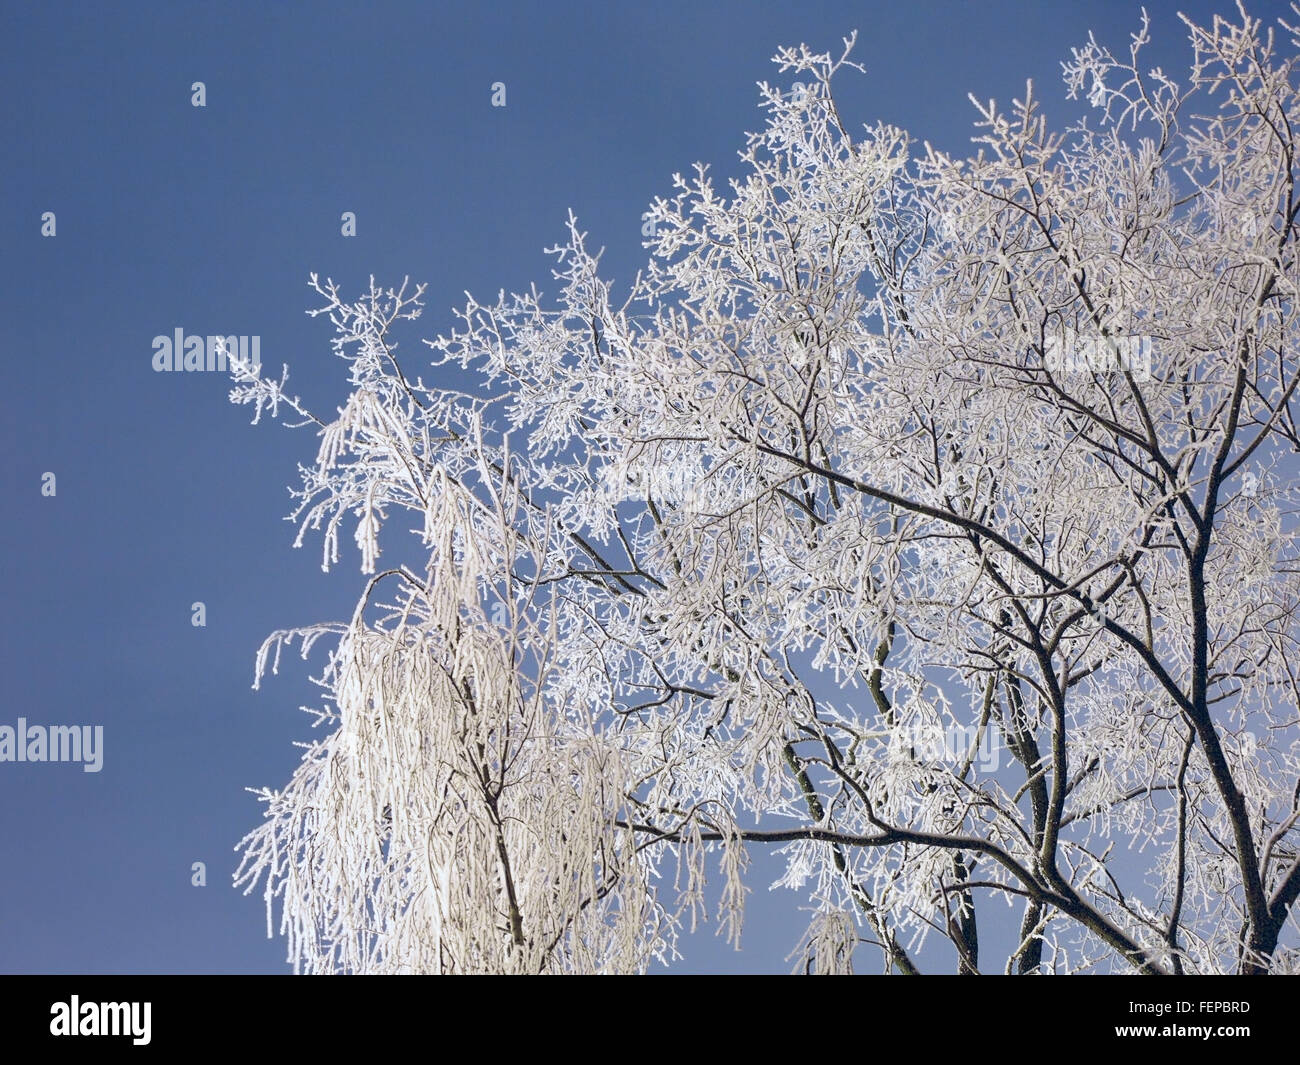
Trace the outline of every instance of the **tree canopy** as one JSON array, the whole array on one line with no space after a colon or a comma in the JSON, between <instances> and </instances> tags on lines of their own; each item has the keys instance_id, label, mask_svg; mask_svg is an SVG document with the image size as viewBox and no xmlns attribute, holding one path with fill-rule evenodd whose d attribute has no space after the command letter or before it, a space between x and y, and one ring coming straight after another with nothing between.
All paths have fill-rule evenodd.
<instances>
[{"instance_id":1,"label":"tree canopy","mask_svg":"<svg viewBox=\"0 0 1300 1065\"><path fill-rule=\"evenodd\" d=\"M321 447L296 493L299 539L323 526L324 566L338 562L340 529L353 531L366 581L350 621L276 632L258 654L259 680L288 643L330 642L319 717L327 726L283 789L262 789L266 818L243 842L239 884L264 884L270 932L276 898L290 957L303 972L634 972L674 958L682 929L702 911L740 937L750 855L778 849L810 919L789 937L798 971L929 971L922 958L947 957L959 972L1300 972L1300 701L1294 403L1297 382L1296 32L1267 29L1244 13L1204 28L1186 20L1195 56L1184 81L1141 68L1146 21L1120 56L1092 40L1063 65L1067 91L1092 105L1084 120L1053 133L1030 86L1008 112L976 100L979 154L955 159L884 123L855 130L831 94L852 56L789 47L774 58L785 85L760 85L766 124L745 139L743 175L719 190L702 164L649 206L646 269L616 298L573 215L556 256L557 299L532 291L464 305L456 328L428 343L432 364L478 374L479 388L452 391L397 357L395 337L423 308L423 286L372 287L355 303L313 273L352 391L335 418L318 418L285 385L233 357L235 400L318 427ZM421 563L380 566L381 542L409 527ZM988 929L1007 926L1011 949L992 954Z\"/></svg>"}]
</instances>

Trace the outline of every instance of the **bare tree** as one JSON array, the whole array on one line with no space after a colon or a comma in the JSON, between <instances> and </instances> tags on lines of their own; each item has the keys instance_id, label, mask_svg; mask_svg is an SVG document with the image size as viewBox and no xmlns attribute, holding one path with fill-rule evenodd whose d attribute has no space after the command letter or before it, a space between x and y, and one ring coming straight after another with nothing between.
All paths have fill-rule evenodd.
<instances>
[{"instance_id":1,"label":"bare tree","mask_svg":"<svg viewBox=\"0 0 1300 1065\"><path fill-rule=\"evenodd\" d=\"M980 155L955 160L882 123L851 135L830 90L849 58L785 48L775 58L797 90L761 85L767 125L747 138L745 173L720 195L703 166L651 206L653 259L618 304L574 220L557 255L558 306L533 292L463 308L460 328L430 343L435 361L482 373L472 395L427 385L397 358L393 330L419 314L423 289L372 290L356 304L313 275L354 389L335 420L318 420L276 382L235 361L235 401L288 407L319 426L322 446L299 494L301 529L325 527L325 567L338 560L338 528L353 516L367 584L351 623L276 633L260 652L258 678L285 641L338 637L322 676L330 735L310 746L287 789L263 792L267 820L246 839L238 880L280 899L291 959L308 971L634 971L675 956L681 926L708 902L733 936L740 935L748 855L779 848L812 913L796 967L844 972L879 948L886 970L920 972L923 958L952 957L958 972L1300 972L1300 655L1296 645L1295 388L1297 34L1286 25L1285 48L1244 12L1191 31L1195 57L1185 86L1139 65L1146 20L1123 58L1092 41L1063 66L1071 98L1084 91L1093 113L1061 135L1050 131L1029 86L1009 114L977 101ZM399 511L416 516L422 567L377 568L380 530ZM1011 920L1014 946L993 956L988 929ZM721 886L706 891L710 852L721 858Z\"/></svg>"}]
</instances>

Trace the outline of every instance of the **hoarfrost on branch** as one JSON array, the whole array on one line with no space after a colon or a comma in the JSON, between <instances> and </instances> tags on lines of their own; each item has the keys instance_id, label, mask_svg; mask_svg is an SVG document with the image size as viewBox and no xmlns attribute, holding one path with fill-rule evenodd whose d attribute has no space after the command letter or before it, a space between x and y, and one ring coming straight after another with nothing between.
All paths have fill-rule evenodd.
<instances>
[{"instance_id":1,"label":"hoarfrost on branch","mask_svg":"<svg viewBox=\"0 0 1300 1065\"><path fill-rule=\"evenodd\" d=\"M423 288L371 289L355 304L313 274L353 391L335 418L317 418L277 382L234 363L234 401L292 410L320 428L320 449L297 492L299 535L324 527L323 566L339 561L339 527L353 527L367 583L350 623L277 633L260 652L257 677L289 641L337 640L320 677L329 734L311 744L286 788L260 791L266 818L244 841L239 883L261 884L296 966L307 972L636 971L676 956L680 932L705 916L739 939L753 850L780 849L809 911L807 933L789 935L798 971L843 972L877 959L889 971L1300 972L1300 709L1294 401L1297 384L1296 34L1283 24L1285 45L1244 13L1191 30L1194 58L1186 85L1139 65L1147 21L1119 59L1093 40L1064 66L1067 87L1099 108L1064 134L1051 132L1030 85L1009 112L976 100L979 155L958 161L882 123L852 134L830 90L849 57L784 48L775 61L801 88L759 85L768 121L740 153L745 171L721 192L702 164L649 207L651 261L619 304L573 216L556 257L557 303L531 292L464 306L457 329L430 342L438 380L453 366L482 379L469 393L424 383L393 337L421 312ZM423 567L380 563L380 540L413 531ZM1011 922L1010 948L994 955L979 927Z\"/></svg>"}]
</instances>

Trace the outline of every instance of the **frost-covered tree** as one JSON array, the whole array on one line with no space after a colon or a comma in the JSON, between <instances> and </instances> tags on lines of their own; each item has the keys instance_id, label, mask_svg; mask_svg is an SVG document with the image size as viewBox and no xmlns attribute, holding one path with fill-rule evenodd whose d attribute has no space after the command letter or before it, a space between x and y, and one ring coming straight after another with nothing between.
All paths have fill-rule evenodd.
<instances>
[{"instance_id":1,"label":"frost-covered tree","mask_svg":"<svg viewBox=\"0 0 1300 1065\"><path fill-rule=\"evenodd\" d=\"M912 974L934 958L962 972L1300 972L1300 691L1294 405L1300 370L1297 328L1297 33L1268 31L1244 13L1190 30L1195 59L1183 84L1140 65L1146 22L1122 57L1091 41L1063 65L1070 96L1086 95L1090 117L1053 134L1029 88L1008 114L978 101L979 156L953 159L882 123L853 134L830 89L850 57L783 49L775 62L799 87L760 86L768 120L742 153L745 174L720 193L702 165L650 206L652 260L619 303L573 219L557 256L558 304L531 293L465 306L455 331L430 342L433 363L481 374L481 387L462 394L429 384L395 353L395 334L419 314L423 289L372 289L355 304L314 275L352 393L333 420L318 419L278 381L236 364L234 401L291 410L319 427L321 447L298 492L301 533L324 526L324 566L337 562L339 529L354 529L366 583L351 622L276 633L261 649L258 679L288 641L330 638L323 739L310 745L287 788L262 791L266 820L243 841L239 884L265 883L269 933L277 897L290 957L305 972L636 971L676 956L679 932L703 910L739 937L751 854L778 849L811 917L790 939L798 970L837 972L881 958L885 969ZM380 538L414 526L413 562L380 567Z\"/></svg>"}]
</instances>

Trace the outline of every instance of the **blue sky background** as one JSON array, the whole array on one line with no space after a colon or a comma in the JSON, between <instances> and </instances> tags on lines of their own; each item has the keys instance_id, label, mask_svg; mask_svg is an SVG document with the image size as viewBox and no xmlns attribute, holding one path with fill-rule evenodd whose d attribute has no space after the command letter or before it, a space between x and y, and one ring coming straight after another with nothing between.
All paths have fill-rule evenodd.
<instances>
[{"instance_id":1,"label":"blue sky background","mask_svg":"<svg viewBox=\"0 0 1300 1065\"><path fill-rule=\"evenodd\" d=\"M719 182L737 172L744 131L761 125L756 81L781 81L768 59L783 44L840 52L840 38L856 27L865 77L847 72L836 85L842 115L857 127L883 118L948 151L967 153L974 115L965 93L1009 104L1029 76L1055 127L1080 108L1065 100L1059 65L1091 30L1118 54L1139 24L1138 3L927 2L479 4L1 4L0 337L8 368L0 396L0 572L7 606L0 615L0 724L103 724L104 769L85 774L78 764L0 764L0 973L285 973L284 941L266 939L262 900L231 888L235 843L260 821L261 807L244 787L287 783L312 720L296 707L318 701L306 674L319 672L324 647L252 692L253 654L273 629L349 617L363 580L349 535L340 567L323 575L318 534L295 552L287 488L317 449L309 430L288 431L229 403L226 375L153 373L151 338L173 332L260 335L263 364L289 363L292 390L326 413L346 394L328 320L305 315L320 299L305 287L309 271L333 277L351 300L369 283L428 282L425 315L402 336L410 370L426 339L449 330L466 288L484 299L531 284L555 292L544 247L562 241L569 207L604 256L604 274L626 283L644 261L640 213L696 160L709 162ZM759 868L741 954L706 933L689 941L686 971L782 971L803 927L795 894L769 893ZM1148 59L1182 81L1191 52L1173 4L1153 3ZM1178 5L1203 23L1228 3ZM340 236L341 212L357 212L358 236ZM1287 15L1288 5L1251 3L1255 16ZM507 107L490 107L490 85L506 82ZM57 213L57 237L39 235L43 211ZM190 886L192 862L207 863L207 887ZM191 107L191 82L206 83L207 107ZM43 472L57 473L58 496L41 497ZM207 627L190 625L192 602L206 603Z\"/></svg>"}]
</instances>

